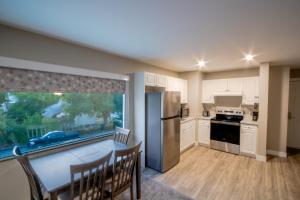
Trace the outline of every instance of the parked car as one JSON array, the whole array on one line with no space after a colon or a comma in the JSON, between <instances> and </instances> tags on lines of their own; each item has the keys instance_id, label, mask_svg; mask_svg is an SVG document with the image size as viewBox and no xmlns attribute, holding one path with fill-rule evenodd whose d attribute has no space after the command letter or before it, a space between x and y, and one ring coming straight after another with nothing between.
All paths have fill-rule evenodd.
<instances>
[{"instance_id":1,"label":"parked car","mask_svg":"<svg viewBox=\"0 0 300 200\"><path fill-rule=\"evenodd\" d=\"M79 137L79 133L77 132L69 132L67 133L63 131L52 131L47 133L41 137L34 138L29 140L28 145L29 146L31 146L39 144L49 144L54 142L63 141L76 138Z\"/></svg>"}]
</instances>

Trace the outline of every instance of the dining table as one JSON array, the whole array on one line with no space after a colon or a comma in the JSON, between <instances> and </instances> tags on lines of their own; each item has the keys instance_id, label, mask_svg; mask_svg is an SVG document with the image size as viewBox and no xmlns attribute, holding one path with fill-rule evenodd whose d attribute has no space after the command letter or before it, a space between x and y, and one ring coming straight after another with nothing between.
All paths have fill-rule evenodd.
<instances>
[{"instance_id":1,"label":"dining table","mask_svg":"<svg viewBox=\"0 0 300 200\"><path fill-rule=\"evenodd\" d=\"M57 200L59 194L64 192L70 189L71 180L70 167L72 165L87 163L95 160L99 159L111 151L126 149L127 147L125 144L114 141L114 140L109 139L102 141L84 145L70 149L51 154L30 159L31 164L33 169L38 177L41 184L44 189L49 195L50 200ZM137 200L141 198L141 152L139 152L135 168L135 178ZM108 170L112 170L113 165L114 161L114 152L108 164Z\"/></svg>"}]
</instances>

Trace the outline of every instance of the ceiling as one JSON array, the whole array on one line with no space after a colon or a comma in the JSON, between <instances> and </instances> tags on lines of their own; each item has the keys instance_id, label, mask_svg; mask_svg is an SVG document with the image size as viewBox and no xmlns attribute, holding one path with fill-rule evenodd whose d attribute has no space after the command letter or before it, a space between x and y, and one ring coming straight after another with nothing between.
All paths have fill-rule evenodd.
<instances>
[{"instance_id":1,"label":"ceiling","mask_svg":"<svg viewBox=\"0 0 300 200\"><path fill-rule=\"evenodd\" d=\"M53 0L49 1L31 0L22 1L14 0L0 0L0 22L6 24L64 40L138 60L161 67L177 71L190 71L196 69L197 59L203 59L208 62L203 71L217 71L258 66L258 62L270 62L275 65L300 65L300 0L294 0L171 0L153 0L149 1L143 0L110 1L92 0L87 1L77 0ZM243 53L251 52L256 55L254 62L247 63L243 59Z\"/></svg>"}]
</instances>

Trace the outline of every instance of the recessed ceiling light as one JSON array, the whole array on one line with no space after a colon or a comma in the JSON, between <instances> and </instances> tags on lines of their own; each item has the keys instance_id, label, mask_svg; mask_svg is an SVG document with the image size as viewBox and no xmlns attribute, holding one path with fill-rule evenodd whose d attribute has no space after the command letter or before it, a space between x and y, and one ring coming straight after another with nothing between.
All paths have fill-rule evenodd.
<instances>
[{"instance_id":1,"label":"recessed ceiling light","mask_svg":"<svg viewBox=\"0 0 300 200\"><path fill-rule=\"evenodd\" d=\"M205 67L207 62L203 60L199 60L197 64L197 66L201 68Z\"/></svg>"},{"instance_id":2,"label":"recessed ceiling light","mask_svg":"<svg viewBox=\"0 0 300 200\"><path fill-rule=\"evenodd\" d=\"M255 56L251 54L247 54L244 56L244 60L246 60L248 62L253 61Z\"/></svg>"}]
</instances>

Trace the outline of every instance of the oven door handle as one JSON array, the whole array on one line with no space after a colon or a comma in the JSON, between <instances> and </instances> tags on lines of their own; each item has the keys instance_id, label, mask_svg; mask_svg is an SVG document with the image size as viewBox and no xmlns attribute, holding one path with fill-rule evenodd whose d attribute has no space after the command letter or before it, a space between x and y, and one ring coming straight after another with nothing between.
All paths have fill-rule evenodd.
<instances>
[{"instance_id":1,"label":"oven door handle","mask_svg":"<svg viewBox=\"0 0 300 200\"><path fill-rule=\"evenodd\" d=\"M234 122L229 122L219 121L211 120L211 123L216 124L233 125L231 126L240 126L240 123Z\"/></svg>"}]
</instances>

